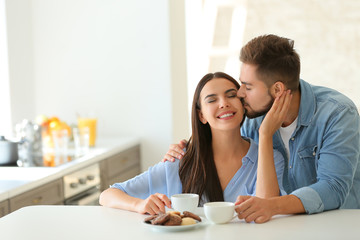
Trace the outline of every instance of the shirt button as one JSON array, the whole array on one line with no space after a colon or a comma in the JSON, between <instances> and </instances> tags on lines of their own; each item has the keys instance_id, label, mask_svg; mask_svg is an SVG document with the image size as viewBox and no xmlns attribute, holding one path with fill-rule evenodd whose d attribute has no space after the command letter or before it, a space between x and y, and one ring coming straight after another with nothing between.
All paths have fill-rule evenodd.
<instances>
[{"instance_id":1,"label":"shirt button","mask_svg":"<svg viewBox=\"0 0 360 240\"><path fill-rule=\"evenodd\" d=\"M317 153L313 152L313 156L317 155L315 154Z\"/></svg>"},{"instance_id":2,"label":"shirt button","mask_svg":"<svg viewBox=\"0 0 360 240\"><path fill-rule=\"evenodd\" d=\"M294 138L291 138L292 141L294 141Z\"/></svg>"},{"instance_id":3,"label":"shirt button","mask_svg":"<svg viewBox=\"0 0 360 240\"><path fill-rule=\"evenodd\" d=\"M293 166L289 166L290 170L292 167Z\"/></svg>"}]
</instances>

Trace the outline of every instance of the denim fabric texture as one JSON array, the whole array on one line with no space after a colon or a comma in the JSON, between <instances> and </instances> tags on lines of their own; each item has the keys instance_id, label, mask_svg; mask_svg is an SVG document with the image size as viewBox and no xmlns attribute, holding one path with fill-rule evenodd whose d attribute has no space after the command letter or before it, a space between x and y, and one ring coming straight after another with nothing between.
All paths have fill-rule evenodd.
<instances>
[{"instance_id":1,"label":"denim fabric texture","mask_svg":"<svg viewBox=\"0 0 360 240\"><path fill-rule=\"evenodd\" d=\"M281 152L285 160L283 179L283 187L288 194L292 194L300 198L307 213L315 213L338 208L360 208L360 165L359 161L360 151L360 120L358 110L352 101L342 94L332 89L312 85L300 79L301 100L296 129L289 140L290 158L287 158L285 147L278 130L273 138L274 148ZM257 143L259 138L258 131L264 116L253 119L246 119L241 131L242 135L254 139Z\"/></svg>"}]
</instances>

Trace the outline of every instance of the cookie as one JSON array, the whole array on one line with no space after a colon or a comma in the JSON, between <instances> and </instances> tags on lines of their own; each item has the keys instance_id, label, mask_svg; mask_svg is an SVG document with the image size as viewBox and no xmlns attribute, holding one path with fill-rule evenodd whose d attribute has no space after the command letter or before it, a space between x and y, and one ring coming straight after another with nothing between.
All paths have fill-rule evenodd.
<instances>
[{"instance_id":1,"label":"cookie","mask_svg":"<svg viewBox=\"0 0 360 240\"><path fill-rule=\"evenodd\" d=\"M191 225L196 224L196 220L190 217L186 217L182 218L182 220L181 225Z\"/></svg>"},{"instance_id":2,"label":"cookie","mask_svg":"<svg viewBox=\"0 0 360 240\"><path fill-rule=\"evenodd\" d=\"M167 213L174 215L182 216L180 215L182 214L178 211L170 211Z\"/></svg>"},{"instance_id":3,"label":"cookie","mask_svg":"<svg viewBox=\"0 0 360 240\"><path fill-rule=\"evenodd\" d=\"M184 211L183 213L184 217L189 217L194 219L200 222L201 222L201 218L197 215L193 213L188 211Z\"/></svg>"},{"instance_id":4,"label":"cookie","mask_svg":"<svg viewBox=\"0 0 360 240\"><path fill-rule=\"evenodd\" d=\"M182 218L178 215L174 214L170 214L170 219L163 224L163 225L168 226L176 226L181 224L182 222Z\"/></svg>"},{"instance_id":5,"label":"cookie","mask_svg":"<svg viewBox=\"0 0 360 240\"><path fill-rule=\"evenodd\" d=\"M161 225L163 224L170 219L170 215L169 213L163 214L164 213L160 214L155 218L151 221L151 224L156 225Z\"/></svg>"},{"instance_id":6,"label":"cookie","mask_svg":"<svg viewBox=\"0 0 360 240\"><path fill-rule=\"evenodd\" d=\"M154 219L159 215L152 215L150 216L145 218L144 221L146 223L151 223L153 219Z\"/></svg>"}]
</instances>

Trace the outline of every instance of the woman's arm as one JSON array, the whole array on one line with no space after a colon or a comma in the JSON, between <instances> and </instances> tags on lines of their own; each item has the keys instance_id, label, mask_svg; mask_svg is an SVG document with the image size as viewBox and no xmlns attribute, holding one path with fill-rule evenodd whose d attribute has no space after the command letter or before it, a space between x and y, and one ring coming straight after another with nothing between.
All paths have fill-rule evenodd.
<instances>
[{"instance_id":1,"label":"woman's arm","mask_svg":"<svg viewBox=\"0 0 360 240\"><path fill-rule=\"evenodd\" d=\"M163 194L157 193L149 196L148 198L144 199L137 198L130 196L124 192L119 189L115 188L109 188L101 193L99 201L100 205L113 208L117 208L137 212L143 214L147 213L152 214L156 214L160 212L165 212L165 206L171 209L171 203L167 196Z\"/></svg>"},{"instance_id":2,"label":"woman's arm","mask_svg":"<svg viewBox=\"0 0 360 240\"><path fill-rule=\"evenodd\" d=\"M271 197L278 196L280 192L276 172L274 160L273 141L273 136L275 132L279 129L285 118L290 105L291 97L290 91L286 91L280 96L276 98L271 108L264 119L259 129L259 147L257 176L256 191L256 196L263 198L267 198Z\"/></svg>"}]
</instances>

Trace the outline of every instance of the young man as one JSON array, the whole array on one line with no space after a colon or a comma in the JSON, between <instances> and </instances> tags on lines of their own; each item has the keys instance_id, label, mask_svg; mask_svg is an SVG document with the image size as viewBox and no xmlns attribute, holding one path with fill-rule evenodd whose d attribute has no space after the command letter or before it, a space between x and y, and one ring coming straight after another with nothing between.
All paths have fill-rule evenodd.
<instances>
[{"instance_id":1,"label":"young man","mask_svg":"<svg viewBox=\"0 0 360 240\"><path fill-rule=\"evenodd\" d=\"M258 131L264 116L272 105L276 93L290 89L293 95L287 116L281 127L274 136L274 147L284 155L285 163L283 186L289 195L270 198L266 199L248 196L239 196L236 203L238 205L236 209L240 219L244 219L248 222L254 221L258 223L266 222L274 215L279 214L306 213L310 214L338 208L360 208L360 118L356 107L352 101L337 91L323 87L314 86L300 79L300 59L294 48L294 41L273 35L264 35L253 39L242 48L240 58L242 63L240 81L242 85L237 94L242 100L248 116L241 130L243 135L258 141L259 137ZM179 157L185 144L171 145L170 149L164 159L170 160L174 156Z\"/></svg>"}]
</instances>

